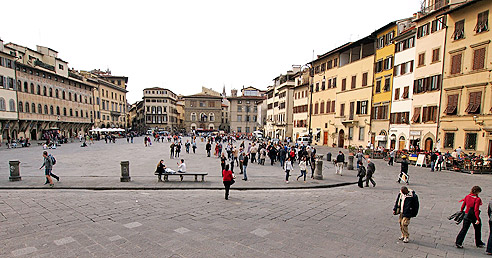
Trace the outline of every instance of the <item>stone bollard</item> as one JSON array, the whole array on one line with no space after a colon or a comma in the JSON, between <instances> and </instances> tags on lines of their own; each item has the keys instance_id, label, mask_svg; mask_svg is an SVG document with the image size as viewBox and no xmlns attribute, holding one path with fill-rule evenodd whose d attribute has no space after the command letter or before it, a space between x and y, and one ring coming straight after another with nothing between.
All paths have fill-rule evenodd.
<instances>
[{"instance_id":1,"label":"stone bollard","mask_svg":"<svg viewBox=\"0 0 492 258\"><path fill-rule=\"evenodd\" d=\"M123 182L127 182L131 181L129 170L129 161L121 161L120 166L121 164L121 176L120 181Z\"/></svg>"},{"instance_id":2,"label":"stone bollard","mask_svg":"<svg viewBox=\"0 0 492 258\"><path fill-rule=\"evenodd\" d=\"M315 161L315 168L314 179L321 180L323 179L322 171L323 165L323 161L320 159L319 159Z\"/></svg>"},{"instance_id":3,"label":"stone bollard","mask_svg":"<svg viewBox=\"0 0 492 258\"><path fill-rule=\"evenodd\" d=\"M9 181L21 181L20 170L19 166L20 162L20 161L16 160L18 161L9 161L9 166L10 172Z\"/></svg>"},{"instance_id":4,"label":"stone bollard","mask_svg":"<svg viewBox=\"0 0 492 258\"><path fill-rule=\"evenodd\" d=\"M327 153L327 161L331 161L332 157L331 151L330 153Z\"/></svg>"},{"instance_id":5,"label":"stone bollard","mask_svg":"<svg viewBox=\"0 0 492 258\"><path fill-rule=\"evenodd\" d=\"M354 170L354 156L352 155L348 157L348 162L347 169L350 170Z\"/></svg>"}]
</instances>

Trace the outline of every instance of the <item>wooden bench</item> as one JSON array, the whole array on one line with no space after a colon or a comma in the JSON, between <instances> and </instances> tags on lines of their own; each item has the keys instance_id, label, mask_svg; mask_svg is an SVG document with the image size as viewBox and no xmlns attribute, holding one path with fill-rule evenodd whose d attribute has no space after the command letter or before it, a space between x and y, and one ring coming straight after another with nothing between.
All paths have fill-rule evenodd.
<instances>
[{"instance_id":1,"label":"wooden bench","mask_svg":"<svg viewBox=\"0 0 492 258\"><path fill-rule=\"evenodd\" d=\"M206 175L208 175L208 173L206 172L187 172L183 173L178 172L174 173L164 173L161 175L165 178L162 179L167 182L168 181L169 181L168 177L171 176L180 176L181 181L183 181L183 177L186 176L194 176L195 178L195 182L199 181L198 180L198 176L201 176L201 181L203 182ZM155 174L156 175L159 177L159 175L156 171Z\"/></svg>"}]
</instances>

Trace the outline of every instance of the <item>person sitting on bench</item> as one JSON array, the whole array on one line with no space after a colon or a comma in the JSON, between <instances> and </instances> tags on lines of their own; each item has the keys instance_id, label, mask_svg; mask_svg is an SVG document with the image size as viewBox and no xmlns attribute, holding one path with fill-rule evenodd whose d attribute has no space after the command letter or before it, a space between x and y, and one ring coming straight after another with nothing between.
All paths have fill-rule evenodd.
<instances>
[{"instance_id":1,"label":"person sitting on bench","mask_svg":"<svg viewBox=\"0 0 492 258\"><path fill-rule=\"evenodd\" d=\"M186 173L186 165L183 158L182 160L181 158L180 163L178 161L177 165L178 163L178 173ZM180 175L181 182L183 180L183 176Z\"/></svg>"},{"instance_id":2,"label":"person sitting on bench","mask_svg":"<svg viewBox=\"0 0 492 258\"><path fill-rule=\"evenodd\" d=\"M162 182L162 181L161 177L163 173L165 173L166 166L165 165L163 160L160 160L158 164L157 165L156 171L158 174L158 182Z\"/></svg>"}]
</instances>

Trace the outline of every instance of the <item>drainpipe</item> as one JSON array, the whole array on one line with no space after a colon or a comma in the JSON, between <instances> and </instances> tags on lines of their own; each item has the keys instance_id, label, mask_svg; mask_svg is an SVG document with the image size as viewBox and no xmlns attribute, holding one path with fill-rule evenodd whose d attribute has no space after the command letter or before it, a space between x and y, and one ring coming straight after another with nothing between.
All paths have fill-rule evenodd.
<instances>
[{"instance_id":1,"label":"drainpipe","mask_svg":"<svg viewBox=\"0 0 492 258\"><path fill-rule=\"evenodd\" d=\"M438 104L437 126L436 129L436 142L438 141L440 146L440 150L444 147L444 143L441 139L439 135L440 123L441 113L442 111L441 106L443 94L443 83L444 79L445 61L446 46L447 42L448 32L448 28L447 23L446 26L444 34L445 34L444 38L443 55L442 69L441 78L440 92L440 96ZM446 22L448 20L446 16Z\"/></svg>"}]
</instances>

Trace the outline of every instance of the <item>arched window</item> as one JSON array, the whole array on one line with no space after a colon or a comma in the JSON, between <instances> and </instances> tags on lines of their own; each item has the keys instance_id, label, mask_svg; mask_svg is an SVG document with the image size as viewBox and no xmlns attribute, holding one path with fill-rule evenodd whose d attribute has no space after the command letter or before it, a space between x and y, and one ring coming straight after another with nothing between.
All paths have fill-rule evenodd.
<instances>
[{"instance_id":1,"label":"arched window","mask_svg":"<svg viewBox=\"0 0 492 258\"><path fill-rule=\"evenodd\" d=\"M77 95L78 94L74 93L74 101L77 102Z\"/></svg>"},{"instance_id":2,"label":"arched window","mask_svg":"<svg viewBox=\"0 0 492 258\"><path fill-rule=\"evenodd\" d=\"M209 121L213 122L215 118L213 113L210 113L209 116Z\"/></svg>"},{"instance_id":3,"label":"arched window","mask_svg":"<svg viewBox=\"0 0 492 258\"><path fill-rule=\"evenodd\" d=\"M324 109L325 103L323 100L320 104L320 114L323 114L324 113Z\"/></svg>"},{"instance_id":4,"label":"arched window","mask_svg":"<svg viewBox=\"0 0 492 258\"><path fill-rule=\"evenodd\" d=\"M92 97L90 97L89 100L89 104L92 104Z\"/></svg>"},{"instance_id":5,"label":"arched window","mask_svg":"<svg viewBox=\"0 0 492 258\"><path fill-rule=\"evenodd\" d=\"M82 103L82 95L79 95L79 102Z\"/></svg>"},{"instance_id":6,"label":"arched window","mask_svg":"<svg viewBox=\"0 0 492 258\"><path fill-rule=\"evenodd\" d=\"M44 114L48 114L48 106L46 105L44 105Z\"/></svg>"},{"instance_id":7,"label":"arched window","mask_svg":"<svg viewBox=\"0 0 492 258\"><path fill-rule=\"evenodd\" d=\"M67 116L67 110L64 106L63 111L63 116Z\"/></svg>"},{"instance_id":8,"label":"arched window","mask_svg":"<svg viewBox=\"0 0 492 258\"><path fill-rule=\"evenodd\" d=\"M87 98L88 97L84 97L86 105L88 103Z\"/></svg>"},{"instance_id":9,"label":"arched window","mask_svg":"<svg viewBox=\"0 0 492 258\"><path fill-rule=\"evenodd\" d=\"M86 118L88 118L88 112L86 110ZM92 114L91 115L92 117Z\"/></svg>"},{"instance_id":10,"label":"arched window","mask_svg":"<svg viewBox=\"0 0 492 258\"><path fill-rule=\"evenodd\" d=\"M75 110L75 117L78 117L78 110Z\"/></svg>"},{"instance_id":11,"label":"arched window","mask_svg":"<svg viewBox=\"0 0 492 258\"><path fill-rule=\"evenodd\" d=\"M65 99L66 98L65 94L66 95L65 91L63 91L62 94L62 99Z\"/></svg>"},{"instance_id":12,"label":"arched window","mask_svg":"<svg viewBox=\"0 0 492 258\"><path fill-rule=\"evenodd\" d=\"M31 106L32 108L31 112L32 110L32 113L36 113L36 104L34 103L33 102Z\"/></svg>"},{"instance_id":13,"label":"arched window","mask_svg":"<svg viewBox=\"0 0 492 258\"><path fill-rule=\"evenodd\" d=\"M157 114L161 114L162 112L162 107L158 106L160 107L157 107Z\"/></svg>"},{"instance_id":14,"label":"arched window","mask_svg":"<svg viewBox=\"0 0 492 258\"><path fill-rule=\"evenodd\" d=\"M54 110L53 106L50 106L50 115L54 115Z\"/></svg>"},{"instance_id":15,"label":"arched window","mask_svg":"<svg viewBox=\"0 0 492 258\"><path fill-rule=\"evenodd\" d=\"M20 80L18 80L17 85L17 89L20 91L22 91L22 84Z\"/></svg>"},{"instance_id":16,"label":"arched window","mask_svg":"<svg viewBox=\"0 0 492 258\"><path fill-rule=\"evenodd\" d=\"M19 102L18 106L19 104L19 109L18 107L19 112L23 112L23 103L21 102Z\"/></svg>"},{"instance_id":17,"label":"arched window","mask_svg":"<svg viewBox=\"0 0 492 258\"><path fill-rule=\"evenodd\" d=\"M55 97L58 98L59 98L59 90L57 89L55 89Z\"/></svg>"},{"instance_id":18,"label":"arched window","mask_svg":"<svg viewBox=\"0 0 492 258\"><path fill-rule=\"evenodd\" d=\"M24 81L24 92L28 93L29 91L28 84L27 80L25 83Z\"/></svg>"},{"instance_id":19,"label":"arched window","mask_svg":"<svg viewBox=\"0 0 492 258\"><path fill-rule=\"evenodd\" d=\"M45 86L43 86L43 96L47 96L47 87Z\"/></svg>"},{"instance_id":20,"label":"arched window","mask_svg":"<svg viewBox=\"0 0 492 258\"><path fill-rule=\"evenodd\" d=\"M196 121L197 117L196 118L196 113L192 113L191 116L191 121Z\"/></svg>"},{"instance_id":21,"label":"arched window","mask_svg":"<svg viewBox=\"0 0 492 258\"><path fill-rule=\"evenodd\" d=\"M60 113L60 108L58 105L56 108L56 113L59 117Z\"/></svg>"},{"instance_id":22,"label":"arched window","mask_svg":"<svg viewBox=\"0 0 492 258\"><path fill-rule=\"evenodd\" d=\"M10 99L9 102L9 111L13 112L17 111L16 110L15 106L16 107L15 101L12 99Z\"/></svg>"},{"instance_id":23,"label":"arched window","mask_svg":"<svg viewBox=\"0 0 492 258\"><path fill-rule=\"evenodd\" d=\"M71 101L72 100L72 96L70 91L68 95L68 100Z\"/></svg>"},{"instance_id":24,"label":"arched window","mask_svg":"<svg viewBox=\"0 0 492 258\"><path fill-rule=\"evenodd\" d=\"M0 111L6 111L6 106L5 99L0 97Z\"/></svg>"},{"instance_id":25,"label":"arched window","mask_svg":"<svg viewBox=\"0 0 492 258\"><path fill-rule=\"evenodd\" d=\"M41 114L42 114L42 105L40 104L38 104L38 113Z\"/></svg>"},{"instance_id":26,"label":"arched window","mask_svg":"<svg viewBox=\"0 0 492 258\"><path fill-rule=\"evenodd\" d=\"M31 82L30 87L31 94L35 94L35 90L33 82L32 84Z\"/></svg>"},{"instance_id":27,"label":"arched window","mask_svg":"<svg viewBox=\"0 0 492 258\"><path fill-rule=\"evenodd\" d=\"M25 105L25 112L28 113L30 112L30 107L29 102L26 102Z\"/></svg>"},{"instance_id":28,"label":"arched window","mask_svg":"<svg viewBox=\"0 0 492 258\"><path fill-rule=\"evenodd\" d=\"M49 89L49 97L53 97L53 91L51 87Z\"/></svg>"},{"instance_id":29,"label":"arched window","mask_svg":"<svg viewBox=\"0 0 492 258\"><path fill-rule=\"evenodd\" d=\"M151 112L152 114L156 114L156 107L154 106L152 107L151 108Z\"/></svg>"},{"instance_id":30,"label":"arched window","mask_svg":"<svg viewBox=\"0 0 492 258\"><path fill-rule=\"evenodd\" d=\"M40 85L37 85L37 95L41 95L41 89Z\"/></svg>"},{"instance_id":31,"label":"arched window","mask_svg":"<svg viewBox=\"0 0 492 258\"><path fill-rule=\"evenodd\" d=\"M73 116L73 110L72 109L68 110L71 112L69 112L70 116Z\"/></svg>"},{"instance_id":32,"label":"arched window","mask_svg":"<svg viewBox=\"0 0 492 258\"><path fill-rule=\"evenodd\" d=\"M81 110L80 113L80 117L83 117L83 110Z\"/></svg>"}]
</instances>

